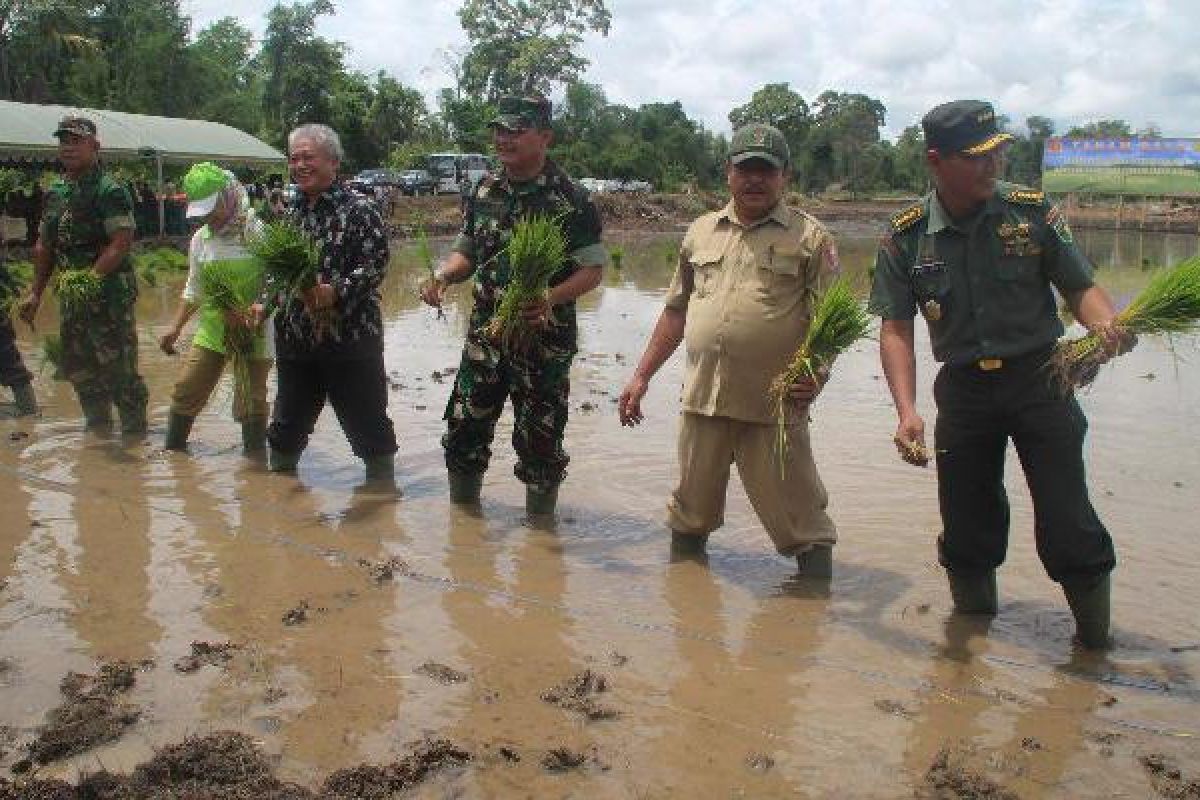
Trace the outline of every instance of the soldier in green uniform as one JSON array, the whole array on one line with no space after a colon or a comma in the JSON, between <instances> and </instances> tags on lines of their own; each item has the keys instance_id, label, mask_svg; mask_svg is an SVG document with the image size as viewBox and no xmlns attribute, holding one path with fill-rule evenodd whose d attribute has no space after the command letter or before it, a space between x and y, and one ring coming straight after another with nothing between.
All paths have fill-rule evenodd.
<instances>
[{"instance_id":1,"label":"soldier in green uniform","mask_svg":"<svg viewBox=\"0 0 1200 800\"><path fill-rule=\"evenodd\" d=\"M880 357L899 418L896 441L903 458L923 464L924 424L915 406L914 316L918 310L927 320L934 358L942 364L933 389L938 412L934 435L943 530L938 542L940 562L946 569L956 612L993 615L998 611L995 570L1005 560L1010 510L1002 481L1006 442L1013 440L1033 498L1037 551L1047 572L1062 587L1076 621L1078 640L1093 650L1107 645L1109 626L1109 574L1116 564L1112 540L1089 502L1082 449L1088 423L1076 399L1052 387L1042 368L1063 331L1052 287L1064 298L1076 319L1103 338L1109 356L1132 345L1114 324L1115 311L1109 295L1093 281L1091 266L1076 245L1059 209L1048 206L1042 193L997 181L1009 135L998 130L992 106L979 101L956 101L934 107L922 120L935 191L893 218L877 258L870 308L881 317Z\"/></svg>"},{"instance_id":2,"label":"soldier in green uniform","mask_svg":"<svg viewBox=\"0 0 1200 800\"><path fill-rule=\"evenodd\" d=\"M569 459L561 446L568 415L569 371L576 349L575 299L599 285L607 253L602 244L600 217L586 193L546 157L551 140L550 103L540 96L504 97L491 124L501 170L482 179L467 199L462 230L449 257L422 289L424 302L439 308L447 285L475 276L474 305L461 363L446 410L447 432L443 438L452 501L463 503L477 502L490 455L495 426L509 395L515 411L513 442L518 458L515 474L527 487L526 504L529 514L552 514ZM568 244L569 260L556 276L546 297L523 308L524 319L542 328L535 346L527 352L507 352L482 332L494 314L511 274L505 251L515 221L539 213L558 217Z\"/></svg>"},{"instance_id":3,"label":"soldier in green uniform","mask_svg":"<svg viewBox=\"0 0 1200 800\"><path fill-rule=\"evenodd\" d=\"M137 294L136 278L128 255L135 231L132 202L126 190L104 173L99 164L100 144L94 122L86 117L65 116L53 134L59 139L58 153L65 176L50 189L34 252L35 275L29 296L21 303L20 316L32 325L44 291L55 269L92 269L101 279L102 289L97 300L61 308L62 371L77 393L89 430L111 426L111 407L116 404L123 433L136 434L146 432L147 387L137 371L137 337L134 320L134 306Z\"/></svg>"}]
</instances>

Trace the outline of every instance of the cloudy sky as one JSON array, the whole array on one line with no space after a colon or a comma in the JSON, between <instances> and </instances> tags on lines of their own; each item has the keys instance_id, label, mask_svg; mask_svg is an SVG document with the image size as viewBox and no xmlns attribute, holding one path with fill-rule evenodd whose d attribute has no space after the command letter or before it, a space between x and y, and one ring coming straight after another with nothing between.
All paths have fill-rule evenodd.
<instances>
[{"instance_id":1,"label":"cloudy sky","mask_svg":"<svg viewBox=\"0 0 1200 800\"><path fill-rule=\"evenodd\" d=\"M824 89L864 93L881 100L887 108L886 135L895 136L936 102L965 97L989 99L1017 124L1033 114L1050 117L1060 133L1074 124L1101 119L1124 119L1137 128L1153 122L1168 136L1200 136L1200 2L1183 0L717 0L607 0L614 20L608 38L588 37L583 50L592 63L584 79L602 85L610 101L630 105L680 99L687 113L715 131L728 131L727 113L767 82L787 82L810 102ZM349 65L369 73L382 68L429 95L453 82L445 66L447 53L466 45L451 0L336 0L337 16L323 19L317 32L350 46ZM228 0L182 0L197 29L230 11ZM245 25L261 34L270 0L243 0L233 6Z\"/></svg>"}]
</instances>

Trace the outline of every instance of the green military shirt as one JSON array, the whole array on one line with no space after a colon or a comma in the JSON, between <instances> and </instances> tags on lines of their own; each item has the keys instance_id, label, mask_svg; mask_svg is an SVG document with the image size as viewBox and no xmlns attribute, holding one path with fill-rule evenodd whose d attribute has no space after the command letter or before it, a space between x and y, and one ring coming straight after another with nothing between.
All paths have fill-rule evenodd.
<instances>
[{"instance_id":1,"label":"green military shirt","mask_svg":"<svg viewBox=\"0 0 1200 800\"><path fill-rule=\"evenodd\" d=\"M1076 245L1059 208L1047 205L1043 193L999 182L994 195L973 218L955 222L932 192L919 203L895 216L878 252L869 309L884 319L911 320L919 309L927 321L935 359L953 366L967 365L986 358L1014 358L1051 345L1064 333L1052 287L1065 294L1092 287L1092 267Z\"/></svg>"},{"instance_id":2,"label":"green military shirt","mask_svg":"<svg viewBox=\"0 0 1200 800\"><path fill-rule=\"evenodd\" d=\"M43 244L54 250L58 265L76 268L92 265L105 248L114 234L121 230L135 230L132 202L127 191L97 167L76 180L64 179L55 183L47 194L46 205L39 232ZM132 270L132 264L127 255L117 271Z\"/></svg>"},{"instance_id":3,"label":"green military shirt","mask_svg":"<svg viewBox=\"0 0 1200 800\"><path fill-rule=\"evenodd\" d=\"M510 267L505 252L514 223L520 218L540 213L558 217L567 241L568 262L550 282L557 286L582 266L602 266L607 260L607 253L601 241L602 225L599 214L586 191L574 183L553 162L547 161L543 171L532 180L524 182L511 181L502 170L482 179L468 201L462 230L451 248L470 259L475 268L475 305L471 322L472 328L480 328L491 319L510 280ZM575 305L571 302L553 307L554 323L541 339L545 352L574 354L576 335Z\"/></svg>"}]
</instances>

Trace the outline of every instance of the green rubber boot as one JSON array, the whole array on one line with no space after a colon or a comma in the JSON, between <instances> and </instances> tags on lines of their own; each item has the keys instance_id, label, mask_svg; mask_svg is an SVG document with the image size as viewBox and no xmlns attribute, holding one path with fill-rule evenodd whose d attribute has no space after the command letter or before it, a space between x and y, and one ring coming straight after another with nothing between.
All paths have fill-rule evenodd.
<instances>
[{"instance_id":1,"label":"green rubber boot","mask_svg":"<svg viewBox=\"0 0 1200 800\"><path fill-rule=\"evenodd\" d=\"M526 485L526 512L531 515L550 515L554 513L557 501L559 484L555 484L545 489L537 488L532 485Z\"/></svg>"},{"instance_id":2,"label":"green rubber boot","mask_svg":"<svg viewBox=\"0 0 1200 800\"><path fill-rule=\"evenodd\" d=\"M483 477L483 473L461 473L449 471L448 476L449 490L451 502L456 504L467 505L479 503Z\"/></svg>"},{"instance_id":3,"label":"green rubber boot","mask_svg":"<svg viewBox=\"0 0 1200 800\"><path fill-rule=\"evenodd\" d=\"M991 570L976 573L954 572L946 570L956 614L978 614L993 615L998 613L998 596L995 571Z\"/></svg>"},{"instance_id":4,"label":"green rubber boot","mask_svg":"<svg viewBox=\"0 0 1200 800\"><path fill-rule=\"evenodd\" d=\"M832 546L817 544L796 555L796 559L799 576L824 579L831 578L833 569Z\"/></svg>"},{"instance_id":5,"label":"green rubber boot","mask_svg":"<svg viewBox=\"0 0 1200 800\"><path fill-rule=\"evenodd\" d=\"M366 480L374 482L385 481L394 481L394 454L385 454L367 457L363 459L365 467Z\"/></svg>"},{"instance_id":6,"label":"green rubber boot","mask_svg":"<svg viewBox=\"0 0 1200 800\"><path fill-rule=\"evenodd\" d=\"M292 473L296 472L301 453L288 453L271 448L268 452L268 470L272 472L281 473Z\"/></svg>"},{"instance_id":7,"label":"green rubber boot","mask_svg":"<svg viewBox=\"0 0 1200 800\"><path fill-rule=\"evenodd\" d=\"M35 394L31 382L26 382L12 387L13 398L17 413L17 416L31 416L38 414L38 407Z\"/></svg>"},{"instance_id":8,"label":"green rubber boot","mask_svg":"<svg viewBox=\"0 0 1200 800\"><path fill-rule=\"evenodd\" d=\"M690 534L672 531L670 544L669 559L672 563L684 561L694 561L700 563L707 563L706 545L710 534Z\"/></svg>"},{"instance_id":9,"label":"green rubber boot","mask_svg":"<svg viewBox=\"0 0 1200 800\"><path fill-rule=\"evenodd\" d=\"M184 415L171 412L168 418L164 449L171 451L186 451L188 438L194 422L194 417Z\"/></svg>"},{"instance_id":10,"label":"green rubber boot","mask_svg":"<svg viewBox=\"0 0 1200 800\"><path fill-rule=\"evenodd\" d=\"M266 439L267 419L263 416L249 416L241 421L241 428L243 451L244 455L261 454L266 448Z\"/></svg>"},{"instance_id":11,"label":"green rubber boot","mask_svg":"<svg viewBox=\"0 0 1200 800\"><path fill-rule=\"evenodd\" d=\"M1076 635L1079 642L1085 649L1094 650L1107 649L1110 645L1110 577L1106 575L1099 580L1066 583L1062 584L1064 593L1076 623Z\"/></svg>"},{"instance_id":12,"label":"green rubber boot","mask_svg":"<svg viewBox=\"0 0 1200 800\"><path fill-rule=\"evenodd\" d=\"M113 420L112 415L112 404L110 398L86 398L80 397L80 403L84 416L86 429L94 431L107 430L111 428Z\"/></svg>"}]
</instances>

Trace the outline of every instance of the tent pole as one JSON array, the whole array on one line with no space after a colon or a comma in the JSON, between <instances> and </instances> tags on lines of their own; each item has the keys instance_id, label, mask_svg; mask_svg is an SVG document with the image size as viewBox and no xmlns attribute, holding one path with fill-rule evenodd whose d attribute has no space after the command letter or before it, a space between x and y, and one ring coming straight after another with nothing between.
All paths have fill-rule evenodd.
<instances>
[{"instance_id":1,"label":"tent pole","mask_svg":"<svg viewBox=\"0 0 1200 800\"><path fill-rule=\"evenodd\" d=\"M158 230L159 238L162 239L165 234L165 198L163 194L163 180L162 157L160 152L155 153L157 177L158 217Z\"/></svg>"}]
</instances>

